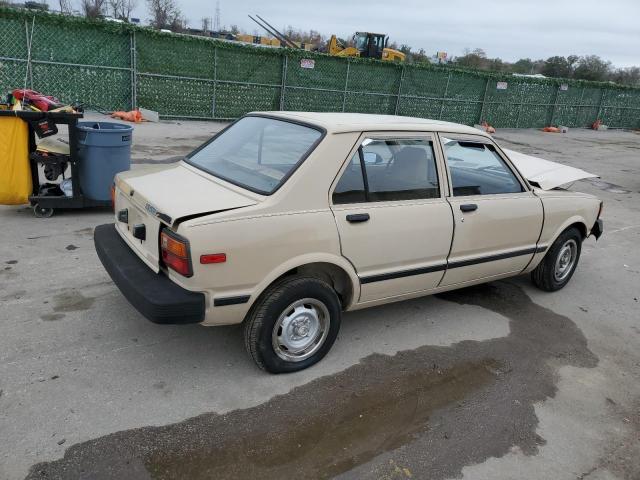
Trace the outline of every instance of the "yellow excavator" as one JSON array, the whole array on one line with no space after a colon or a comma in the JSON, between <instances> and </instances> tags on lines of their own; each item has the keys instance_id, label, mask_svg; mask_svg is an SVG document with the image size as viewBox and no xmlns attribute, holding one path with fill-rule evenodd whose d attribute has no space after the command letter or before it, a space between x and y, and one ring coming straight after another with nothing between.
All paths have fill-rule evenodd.
<instances>
[{"instance_id":1,"label":"yellow excavator","mask_svg":"<svg viewBox=\"0 0 640 480\"><path fill-rule=\"evenodd\" d=\"M396 62L401 62L405 61L406 55L402 52L385 46L388 44L388 37L384 34L365 32L357 32L353 38L354 47L344 47L337 39L336 35L332 35L329 42L328 53L333 56L374 58L385 61Z\"/></svg>"},{"instance_id":2,"label":"yellow excavator","mask_svg":"<svg viewBox=\"0 0 640 480\"><path fill-rule=\"evenodd\" d=\"M385 61L396 62L404 62L406 57L403 52L393 49L387 47L389 37L384 34L365 32L357 32L353 37L353 47L344 47L337 39L336 35L331 36L328 47L328 53L333 56L350 57L358 57L373 58ZM280 32L259 15L256 15L257 19L250 15L247 16L271 35L276 38L272 40L264 39L264 41L258 37L252 37L246 36L247 40L251 39L252 43L256 43L273 46L283 46L296 49L315 50L325 51L323 48L293 41L286 35Z\"/></svg>"}]
</instances>

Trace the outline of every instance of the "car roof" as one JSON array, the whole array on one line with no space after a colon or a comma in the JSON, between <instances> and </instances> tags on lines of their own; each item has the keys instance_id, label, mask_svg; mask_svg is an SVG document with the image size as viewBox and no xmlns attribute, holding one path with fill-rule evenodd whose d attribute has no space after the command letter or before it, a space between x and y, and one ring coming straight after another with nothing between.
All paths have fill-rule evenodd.
<instances>
[{"instance_id":1,"label":"car roof","mask_svg":"<svg viewBox=\"0 0 640 480\"><path fill-rule=\"evenodd\" d=\"M251 112L255 115L265 115L309 123L323 128L329 133L340 133L366 131L431 131L470 134L488 136L486 133L470 126L444 121L402 116L352 113L306 112L282 111L270 111L268 112Z\"/></svg>"}]
</instances>

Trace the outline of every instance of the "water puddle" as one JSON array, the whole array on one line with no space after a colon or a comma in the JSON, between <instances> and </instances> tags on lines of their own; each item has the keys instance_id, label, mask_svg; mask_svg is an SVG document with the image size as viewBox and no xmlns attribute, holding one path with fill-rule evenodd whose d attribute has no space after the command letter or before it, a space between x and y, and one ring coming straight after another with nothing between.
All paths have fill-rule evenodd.
<instances>
[{"instance_id":1,"label":"water puddle","mask_svg":"<svg viewBox=\"0 0 640 480\"><path fill-rule=\"evenodd\" d=\"M72 312L89 310L93 305L95 298L93 297L85 297L80 291L73 289L69 289L58 294L53 297L53 312L44 314L40 316L41 319L47 321L54 321L62 319L65 317L65 313Z\"/></svg>"},{"instance_id":2,"label":"water puddle","mask_svg":"<svg viewBox=\"0 0 640 480\"><path fill-rule=\"evenodd\" d=\"M535 433L538 422L533 405L556 394L557 368L566 365L594 367L598 359L588 350L586 339L570 319L534 303L516 283L501 282L438 295L440 299L451 303L451 315L460 314L455 304L470 304L488 309L510 319L510 335L484 341L463 341L450 346L426 346L389 356L374 354L342 372L312 381L255 407L233 411L223 415L208 413L171 425L127 430L71 446L61 460L32 466L29 478L106 478L203 479L252 478L271 479L294 478L393 478L398 472L418 478L442 479L459 476L463 467L507 454L516 445L525 455L534 455L544 440Z\"/></svg>"},{"instance_id":3,"label":"water puddle","mask_svg":"<svg viewBox=\"0 0 640 480\"><path fill-rule=\"evenodd\" d=\"M358 385L338 385L333 395L300 406L298 399L283 397L260 408L261 412L255 416L267 420L257 425L248 417L248 425L254 425L249 432L238 431L235 435L226 435L225 442L211 444L194 452L160 452L147 458L146 465L153 478L256 478L271 479L294 478L330 478L368 461L383 453L400 447L412 441L417 434L426 430L430 415L434 410L463 399L469 394L495 379L494 373L499 366L492 359L477 363L464 363L443 371L431 369L407 369L402 376L383 376L361 390Z\"/></svg>"}]
</instances>

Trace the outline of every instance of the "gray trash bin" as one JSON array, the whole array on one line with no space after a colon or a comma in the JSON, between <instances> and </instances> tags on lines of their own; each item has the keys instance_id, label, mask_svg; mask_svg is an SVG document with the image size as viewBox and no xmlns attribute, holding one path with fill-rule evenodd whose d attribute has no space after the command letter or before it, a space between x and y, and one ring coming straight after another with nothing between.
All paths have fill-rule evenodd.
<instances>
[{"instance_id":1,"label":"gray trash bin","mask_svg":"<svg viewBox=\"0 0 640 480\"><path fill-rule=\"evenodd\" d=\"M115 175L119 172L129 170L131 161L130 153L133 127L128 125L111 122L78 122L79 138L79 182L83 193L88 199L110 201L110 190Z\"/></svg>"}]
</instances>

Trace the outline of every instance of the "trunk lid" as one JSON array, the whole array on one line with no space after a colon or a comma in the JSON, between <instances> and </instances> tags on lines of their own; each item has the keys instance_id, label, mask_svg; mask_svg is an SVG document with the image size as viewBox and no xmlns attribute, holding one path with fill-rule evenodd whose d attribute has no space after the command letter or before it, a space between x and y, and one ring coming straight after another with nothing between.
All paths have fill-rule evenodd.
<instances>
[{"instance_id":1,"label":"trunk lid","mask_svg":"<svg viewBox=\"0 0 640 480\"><path fill-rule=\"evenodd\" d=\"M121 173L116 177L117 191L115 202L116 224L121 235L148 266L157 272L160 268L159 233L163 224L171 227L181 219L195 217L256 204L258 200L248 195L244 195L196 171L191 167L180 163L175 165L147 167ZM141 240L133 236L133 225L145 224L146 240ZM128 223L117 221L118 212L127 208Z\"/></svg>"},{"instance_id":2,"label":"trunk lid","mask_svg":"<svg viewBox=\"0 0 640 480\"><path fill-rule=\"evenodd\" d=\"M198 171L193 167L179 163L175 165L154 167L125 172L119 175L119 181L126 184L128 192L135 203L167 225L172 225L178 220L186 216L190 217L253 205L257 203L256 199L232 189L213 179L208 174Z\"/></svg>"}]
</instances>

